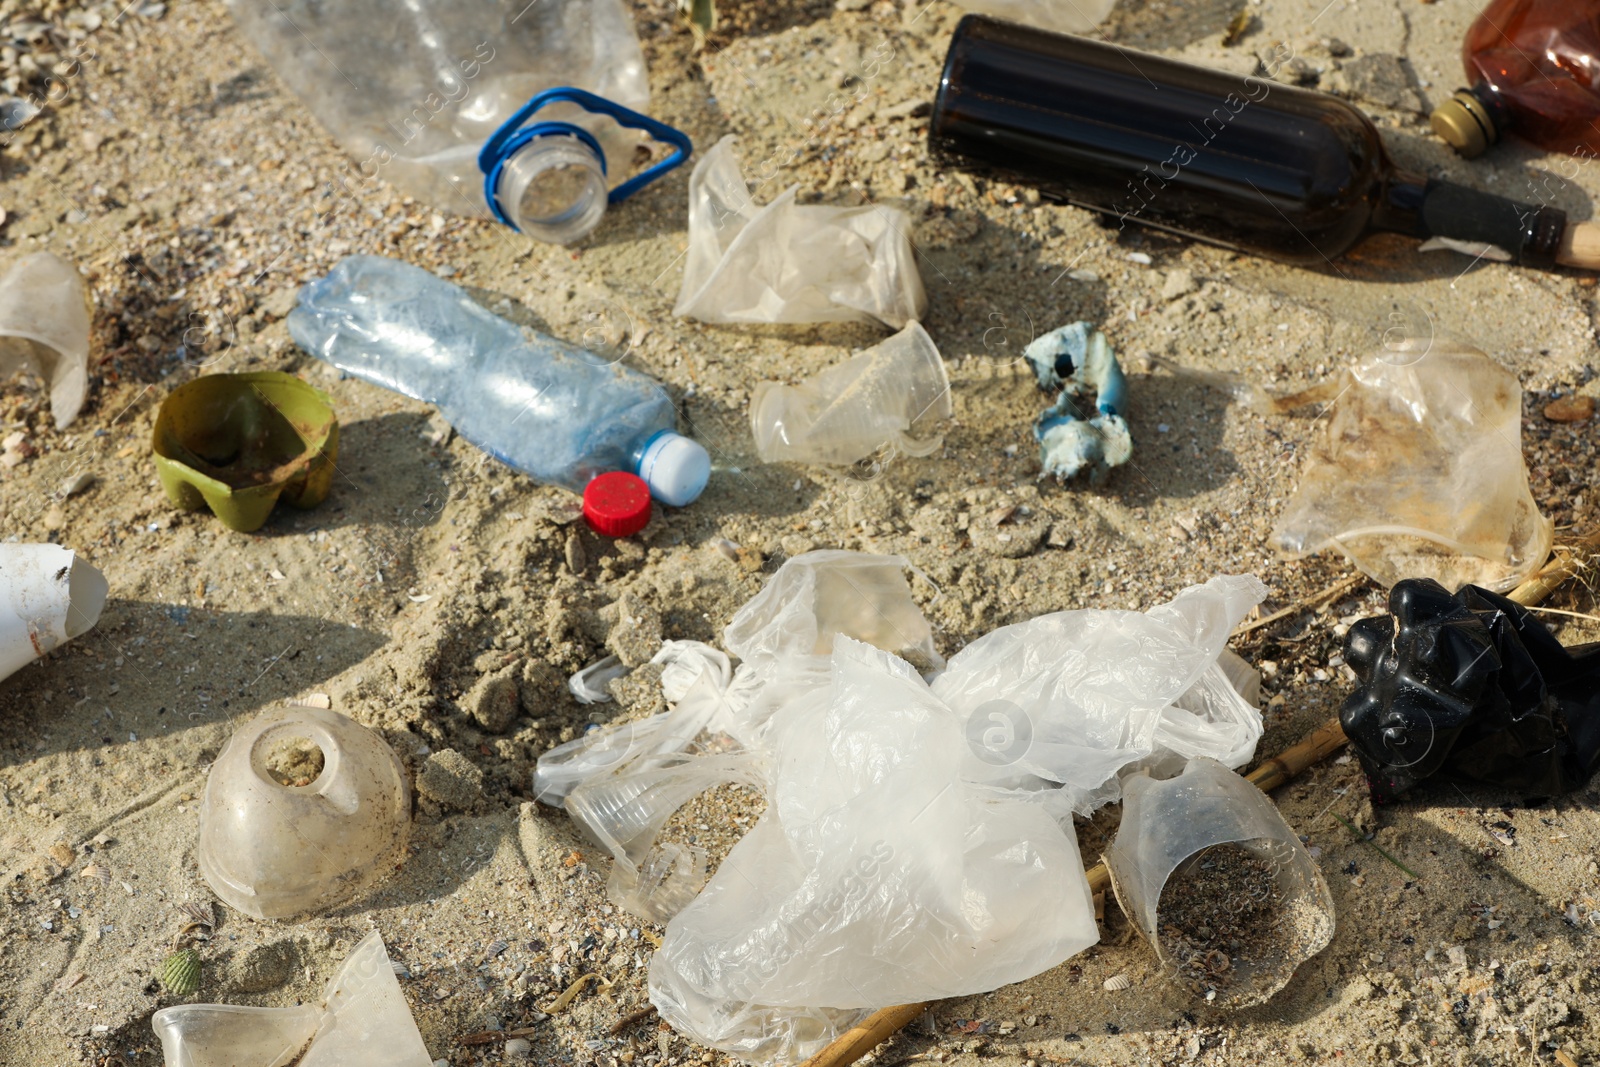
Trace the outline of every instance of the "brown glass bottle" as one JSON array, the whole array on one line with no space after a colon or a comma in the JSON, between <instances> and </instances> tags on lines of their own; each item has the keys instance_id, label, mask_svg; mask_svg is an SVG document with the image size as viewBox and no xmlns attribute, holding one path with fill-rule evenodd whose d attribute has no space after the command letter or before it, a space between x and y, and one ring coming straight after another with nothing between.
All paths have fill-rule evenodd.
<instances>
[{"instance_id":1,"label":"brown glass bottle","mask_svg":"<svg viewBox=\"0 0 1600 1067\"><path fill-rule=\"evenodd\" d=\"M1104 43L971 15L962 19L952 40L930 122L930 152L940 163L960 165L1037 187L1047 196L1114 216L1119 225L1142 224L1299 264L1329 262L1375 230L1489 243L1505 249L1521 262L1546 267L1556 262L1567 226L1564 212L1545 206L1532 206L1395 170L1372 123L1354 107L1328 95L1170 60Z\"/></svg>"},{"instance_id":2,"label":"brown glass bottle","mask_svg":"<svg viewBox=\"0 0 1600 1067\"><path fill-rule=\"evenodd\" d=\"M1510 131L1549 151L1586 155L1600 154L1600 3L1595 0L1494 0L1471 26L1464 42L1462 56L1470 86L1439 106L1431 117L1435 131L1468 159L1480 154Z\"/></svg>"}]
</instances>

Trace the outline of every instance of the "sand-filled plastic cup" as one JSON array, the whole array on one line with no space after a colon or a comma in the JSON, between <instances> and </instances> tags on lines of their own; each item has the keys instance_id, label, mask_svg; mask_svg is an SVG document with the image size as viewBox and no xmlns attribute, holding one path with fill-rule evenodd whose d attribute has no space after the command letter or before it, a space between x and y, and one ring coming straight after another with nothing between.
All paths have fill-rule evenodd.
<instances>
[{"instance_id":1,"label":"sand-filled plastic cup","mask_svg":"<svg viewBox=\"0 0 1600 1067\"><path fill-rule=\"evenodd\" d=\"M338 422L328 396L293 375L278 371L204 375L176 388L162 404L154 430L153 449L159 477L171 503L187 509L210 508L227 527L244 533L260 529L279 499L304 510L318 506L328 495L337 458Z\"/></svg>"}]
</instances>

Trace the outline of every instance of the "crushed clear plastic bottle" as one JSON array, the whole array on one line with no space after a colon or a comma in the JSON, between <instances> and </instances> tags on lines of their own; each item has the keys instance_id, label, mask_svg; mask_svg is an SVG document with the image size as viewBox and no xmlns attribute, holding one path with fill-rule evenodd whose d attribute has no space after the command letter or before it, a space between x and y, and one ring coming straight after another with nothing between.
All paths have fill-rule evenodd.
<instances>
[{"instance_id":1,"label":"crushed clear plastic bottle","mask_svg":"<svg viewBox=\"0 0 1600 1067\"><path fill-rule=\"evenodd\" d=\"M485 142L531 97L555 87L578 87L636 112L647 108L649 96L645 62L631 17L620 0L473 0L395 5L373 0L228 0L239 28L356 162L356 173L339 192L359 197L361 183L381 177L407 193L454 214L487 215L478 155ZM636 149L644 142L638 131L567 101L542 112L540 119L570 123L587 133L531 139L508 161L499 204L513 225L532 236L564 244L591 232L605 210L608 188L627 180Z\"/></svg>"},{"instance_id":2,"label":"crushed clear plastic bottle","mask_svg":"<svg viewBox=\"0 0 1600 1067\"><path fill-rule=\"evenodd\" d=\"M697 498L709 479L710 460L702 445L676 432L676 407L663 386L643 373L617 364L605 364L594 353L535 332L526 337L519 327L481 307L461 288L409 264L382 257L353 255L305 287L287 323L293 339L307 352L356 377L436 406L463 437L503 462L544 482L581 492L592 478L607 471L624 470L643 478L656 501L682 507Z\"/></svg>"}]
</instances>

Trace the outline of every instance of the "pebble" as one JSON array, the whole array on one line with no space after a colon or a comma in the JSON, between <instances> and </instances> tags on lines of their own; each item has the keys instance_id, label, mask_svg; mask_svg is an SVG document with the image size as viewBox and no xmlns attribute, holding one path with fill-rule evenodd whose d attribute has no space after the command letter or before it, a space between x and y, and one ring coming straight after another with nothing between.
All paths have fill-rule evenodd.
<instances>
[{"instance_id":1,"label":"pebble","mask_svg":"<svg viewBox=\"0 0 1600 1067\"><path fill-rule=\"evenodd\" d=\"M1561 422L1584 422L1594 417L1596 406L1595 398L1589 396L1569 395L1555 400L1546 405L1543 410L1544 417L1550 421Z\"/></svg>"}]
</instances>

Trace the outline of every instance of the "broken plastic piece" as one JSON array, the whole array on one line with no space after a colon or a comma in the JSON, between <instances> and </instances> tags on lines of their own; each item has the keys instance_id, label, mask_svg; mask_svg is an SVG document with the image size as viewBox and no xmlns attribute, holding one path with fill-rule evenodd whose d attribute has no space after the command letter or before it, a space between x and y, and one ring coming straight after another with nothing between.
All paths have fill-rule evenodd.
<instances>
[{"instance_id":1,"label":"broken plastic piece","mask_svg":"<svg viewBox=\"0 0 1600 1067\"><path fill-rule=\"evenodd\" d=\"M1346 660L1362 681L1341 708L1341 723L1363 765L1375 800L1386 802L1433 775L1511 789L1530 799L1562 795L1585 784L1600 766L1600 643L1564 649L1527 607L1472 585L1453 595L1432 580L1406 580L1390 590L1389 615L1364 619L1353 625L1346 639Z\"/></svg>"},{"instance_id":2,"label":"broken plastic piece","mask_svg":"<svg viewBox=\"0 0 1600 1067\"><path fill-rule=\"evenodd\" d=\"M186 1005L162 1009L153 1015L151 1024L162 1044L165 1067L354 1067L431 1067L432 1063L410 1011L379 933L374 930L361 940L326 987L321 1004L276 1009L215 1004Z\"/></svg>"},{"instance_id":3,"label":"broken plastic piece","mask_svg":"<svg viewBox=\"0 0 1600 1067\"><path fill-rule=\"evenodd\" d=\"M24 255L0 280L0 377L26 370L37 375L48 384L52 416L59 431L71 423L81 410L87 392L90 321L89 294L83 279L73 264L47 251Z\"/></svg>"},{"instance_id":4,"label":"broken plastic piece","mask_svg":"<svg viewBox=\"0 0 1600 1067\"><path fill-rule=\"evenodd\" d=\"M1331 894L1315 861L1273 803L1252 783L1212 759L1192 759L1176 777L1161 781L1143 773L1123 779L1123 817L1115 840L1105 856L1119 904L1164 963L1191 987L1210 985L1216 1006L1236 1008L1266 1001L1289 981L1297 967L1329 945L1336 925ZM1203 865L1209 848L1235 844L1270 868L1276 899L1264 910L1269 929L1252 931L1259 949L1249 954L1213 949L1221 958L1207 959L1198 955L1206 939L1197 944L1169 928L1160 909L1163 886L1198 862ZM1219 901L1219 908L1250 907L1251 901Z\"/></svg>"},{"instance_id":5,"label":"broken plastic piece","mask_svg":"<svg viewBox=\"0 0 1600 1067\"><path fill-rule=\"evenodd\" d=\"M338 713L311 708L282 708L265 711L235 732L211 767L201 807L198 857L201 873L214 892L232 908L261 920L323 913L358 896L393 871L404 859L410 819L410 792L402 766L390 747L376 732Z\"/></svg>"},{"instance_id":6,"label":"broken plastic piece","mask_svg":"<svg viewBox=\"0 0 1600 1067\"><path fill-rule=\"evenodd\" d=\"M841 208L795 203L798 186L792 186L764 208L753 203L733 149L732 135L720 140L697 164L690 178L688 248L683 282L673 314L712 323L771 323L882 322L899 331L926 311L926 298L909 238L912 223L903 211L881 205Z\"/></svg>"},{"instance_id":7,"label":"broken plastic piece","mask_svg":"<svg viewBox=\"0 0 1600 1067\"><path fill-rule=\"evenodd\" d=\"M621 663L617 655L608 655L568 677L568 689L579 702L585 704L605 703L614 700L609 688L610 683L628 674L629 668Z\"/></svg>"},{"instance_id":8,"label":"broken plastic piece","mask_svg":"<svg viewBox=\"0 0 1600 1067\"><path fill-rule=\"evenodd\" d=\"M1406 342L1358 361L1333 386L1338 399L1322 419L1298 486L1270 538L1273 545L1288 557L1299 558L1332 546L1364 573L1386 587L1411 577L1429 577L1452 589L1469 583L1503 591L1512 588L1545 562L1550 550L1553 527L1534 502L1521 449L1521 388L1515 376L1475 348L1431 339Z\"/></svg>"},{"instance_id":9,"label":"broken plastic piece","mask_svg":"<svg viewBox=\"0 0 1600 1067\"><path fill-rule=\"evenodd\" d=\"M53 544L6 544L0 544L0 631L0 680L10 675L28 663L89 630L97 623L109 588L100 570L78 558L73 551Z\"/></svg>"},{"instance_id":10,"label":"broken plastic piece","mask_svg":"<svg viewBox=\"0 0 1600 1067\"><path fill-rule=\"evenodd\" d=\"M1057 329L1031 341L1024 350L1043 389L1061 389L1057 401L1037 418L1033 434L1041 446L1042 472L1066 481L1088 468L1092 485L1103 483L1110 469L1131 459L1132 440L1122 411L1126 409L1127 380L1104 334L1082 320ZM1096 394L1096 415L1084 419L1080 403L1091 390Z\"/></svg>"},{"instance_id":11,"label":"broken plastic piece","mask_svg":"<svg viewBox=\"0 0 1600 1067\"><path fill-rule=\"evenodd\" d=\"M994 631L943 665L898 558L827 550L791 558L726 627L723 644L742 661L730 674L728 657L684 641L662 648L663 690L675 707L643 721L603 728L541 756L534 784L542 797L564 795L568 814L616 859L607 891L626 910L669 925L650 973L651 996L666 1021L697 1040L752 1060L799 1060L879 1006L984 991L1039 973L1093 943L1097 933L1071 817L1117 797L1117 774L1131 765L1167 766L1204 753L1244 763L1261 733L1261 719L1229 681L1250 673L1219 659L1229 632L1266 590L1250 577L1217 578L1147 612L1070 610ZM767 810L706 881L707 855L695 844L657 840L675 811L695 795L727 782L762 791Z\"/></svg>"},{"instance_id":12,"label":"broken plastic piece","mask_svg":"<svg viewBox=\"0 0 1600 1067\"><path fill-rule=\"evenodd\" d=\"M950 387L943 360L934 344L920 324L912 321L901 332L795 386L763 381L755 388L750 405L752 431L761 461L852 465L883 449L914 457L927 456L941 447L942 438L931 429L952 414Z\"/></svg>"},{"instance_id":13,"label":"broken plastic piece","mask_svg":"<svg viewBox=\"0 0 1600 1067\"><path fill-rule=\"evenodd\" d=\"M330 490L337 457L339 426L328 396L293 375L278 371L204 375L176 388L161 405L154 428L153 449L158 475L171 503L187 509L209 508L228 528L248 533L260 528L280 499L299 509L311 509L322 503Z\"/></svg>"}]
</instances>

